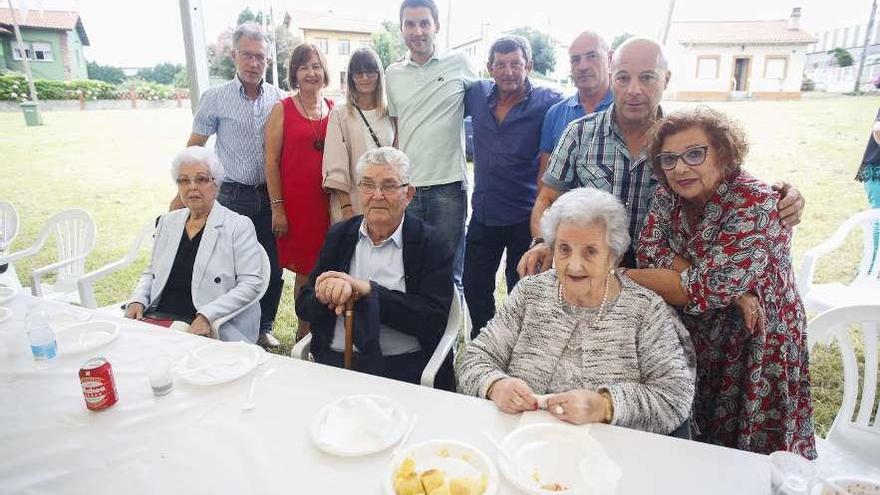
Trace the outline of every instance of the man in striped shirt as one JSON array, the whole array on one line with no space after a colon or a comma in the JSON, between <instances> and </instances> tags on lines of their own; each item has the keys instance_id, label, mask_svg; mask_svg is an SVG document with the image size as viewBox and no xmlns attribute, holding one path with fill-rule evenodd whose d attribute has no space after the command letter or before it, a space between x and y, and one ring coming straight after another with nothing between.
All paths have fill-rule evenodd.
<instances>
[{"instance_id":1,"label":"man in striped shirt","mask_svg":"<svg viewBox=\"0 0 880 495\"><path fill-rule=\"evenodd\" d=\"M211 135L216 135L215 150L227 172L216 199L224 206L251 219L255 227L258 239L270 259L271 273L269 287L260 302L261 314L259 344L271 347L280 345L271 333L281 294L282 282L275 241L271 225L271 212L265 177L264 158L264 127L273 105L286 95L282 90L264 81L268 50L268 39L257 24L247 23L238 26L233 35L233 58L236 69L236 76L227 83L207 90L201 97L187 146L204 146Z\"/></svg>"},{"instance_id":2,"label":"man in striped shirt","mask_svg":"<svg viewBox=\"0 0 880 495\"><path fill-rule=\"evenodd\" d=\"M531 219L532 247L520 260L518 271L521 276L534 274L551 267L552 254L540 236L540 221L546 209L563 193L576 187L595 187L612 193L622 202L629 213L629 231L634 247L658 183L652 175L651 160L646 156L647 132L662 115L660 100L671 76L666 59L659 44L653 40L642 38L631 38L621 45L613 55L611 66L611 85L614 101L608 109L588 115L571 123L566 129L553 151L547 170L542 179L544 184L533 207ZM799 224L804 202L798 191L788 184L782 183L773 186L781 191L782 197L778 204L781 220L789 225ZM626 267L635 267L634 250L631 245L620 264Z\"/></svg>"}]
</instances>

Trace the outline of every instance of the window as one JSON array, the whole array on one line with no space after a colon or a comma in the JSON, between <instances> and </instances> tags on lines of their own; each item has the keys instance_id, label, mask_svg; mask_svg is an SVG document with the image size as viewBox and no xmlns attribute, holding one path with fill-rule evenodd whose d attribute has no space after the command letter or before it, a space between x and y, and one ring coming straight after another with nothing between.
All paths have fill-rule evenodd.
<instances>
[{"instance_id":1,"label":"window","mask_svg":"<svg viewBox=\"0 0 880 495\"><path fill-rule=\"evenodd\" d=\"M697 71L696 75L697 79L717 79L719 75L720 57L716 56L699 56L697 62Z\"/></svg>"},{"instance_id":2,"label":"window","mask_svg":"<svg viewBox=\"0 0 880 495\"><path fill-rule=\"evenodd\" d=\"M340 91L345 92L347 88L347 74L346 70L339 73Z\"/></svg>"},{"instance_id":3,"label":"window","mask_svg":"<svg viewBox=\"0 0 880 495\"><path fill-rule=\"evenodd\" d=\"M340 39L337 44L338 46L338 54L344 56L350 54L350 40L346 39Z\"/></svg>"},{"instance_id":4,"label":"window","mask_svg":"<svg viewBox=\"0 0 880 495\"><path fill-rule=\"evenodd\" d=\"M327 54L328 54L328 39L326 38L315 38L314 43L322 53Z\"/></svg>"},{"instance_id":5,"label":"window","mask_svg":"<svg viewBox=\"0 0 880 495\"><path fill-rule=\"evenodd\" d=\"M764 74L764 78L767 79L779 79L777 80L785 79L787 75L787 67L788 57L776 56L769 56L765 59Z\"/></svg>"},{"instance_id":6,"label":"window","mask_svg":"<svg viewBox=\"0 0 880 495\"><path fill-rule=\"evenodd\" d=\"M38 61L54 61L52 50L52 45L49 43L39 42L35 42L31 44L33 52L34 59Z\"/></svg>"}]
</instances>

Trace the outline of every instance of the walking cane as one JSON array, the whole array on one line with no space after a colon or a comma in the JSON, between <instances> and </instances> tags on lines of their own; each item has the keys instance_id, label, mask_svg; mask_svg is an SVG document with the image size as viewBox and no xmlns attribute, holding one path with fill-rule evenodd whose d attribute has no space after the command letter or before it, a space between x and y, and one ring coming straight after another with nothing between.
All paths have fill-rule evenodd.
<instances>
[{"instance_id":1,"label":"walking cane","mask_svg":"<svg viewBox=\"0 0 880 495\"><path fill-rule=\"evenodd\" d=\"M344 367L347 369L353 369L353 338L354 316L354 301L352 297L345 303L344 318L345 339L344 356Z\"/></svg>"}]
</instances>

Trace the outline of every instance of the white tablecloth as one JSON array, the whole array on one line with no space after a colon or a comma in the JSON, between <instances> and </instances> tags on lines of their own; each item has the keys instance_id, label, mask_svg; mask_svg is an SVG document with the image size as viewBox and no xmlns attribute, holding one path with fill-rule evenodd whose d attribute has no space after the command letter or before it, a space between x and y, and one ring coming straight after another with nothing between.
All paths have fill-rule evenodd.
<instances>
[{"instance_id":1,"label":"white tablecloth","mask_svg":"<svg viewBox=\"0 0 880 495\"><path fill-rule=\"evenodd\" d=\"M481 432L485 431L499 439L517 427L520 417L500 413L492 402L272 355L257 371L256 409L242 411L253 374L231 383L206 388L177 382L171 395L154 398L143 364L162 353L177 360L206 340L125 319L118 339L94 352L76 356L62 356L45 366L35 364L27 346L24 321L27 304L39 304L54 311L61 306L20 295L5 305L15 311L12 319L0 324L0 494L36 493L67 494L249 494L380 494L391 450L360 458L341 458L322 453L313 446L306 433L313 416L327 403L350 394L373 393L390 397L419 419L407 443L436 439L451 439L470 443L496 459L496 451ZM604 425L594 425L590 431L624 472L618 494L760 494L769 492L769 468L765 456ZM120 402L106 411L92 412L85 408L77 371L86 358L101 354L112 363ZM515 493L506 483L499 493ZM111 319L96 312L94 318Z\"/></svg>"}]
</instances>

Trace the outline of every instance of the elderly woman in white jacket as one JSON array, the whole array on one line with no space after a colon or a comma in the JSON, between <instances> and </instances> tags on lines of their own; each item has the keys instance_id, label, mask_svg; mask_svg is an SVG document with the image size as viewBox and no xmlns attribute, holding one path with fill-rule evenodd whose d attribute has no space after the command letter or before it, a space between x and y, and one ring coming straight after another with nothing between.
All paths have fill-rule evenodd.
<instances>
[{"instance_id":1,"label":"elderly woman in white jacket","mask_svg":"<svg viewBox=\"0 0 880 495\"><path fill-rule=\"evenodd\" d=\"M187 322L191 333L210 337L212 322L245 306L256 299L262 287L261 270L262 253L251 220L215 202L215 197L225 172L217 156L206 148L194 146L181 151L172 162L171 176L177 184L180 198L186 208L169 212L159 219L150 264L140 278L124 315L129 318ZM219 331L220 340L257 342L260 314L260 304L251 304L248 308L222 326Z\"/></svg>"},{"instance_id":2,"label":"elderly woman in white jacket","mask_svg":"<svg viewBox=\"0 0 880 495\"><path fill-rule=\"evenodd\" d=\"M456 367L460 392L490 399L504 412L515 413L538 408L539 404L562 421L577 424L603 422L663 434L687 435L687 423L694 394L693 348L684 327L661 297L622 275L616 267L630 243L627 225L628 217L622 205L612 194L592 188L580 188L562 195L545 214L541 222L543 235L553 251L553 269L521 280L486 329L473 341Z\"/></svg>"}]
</instances>

